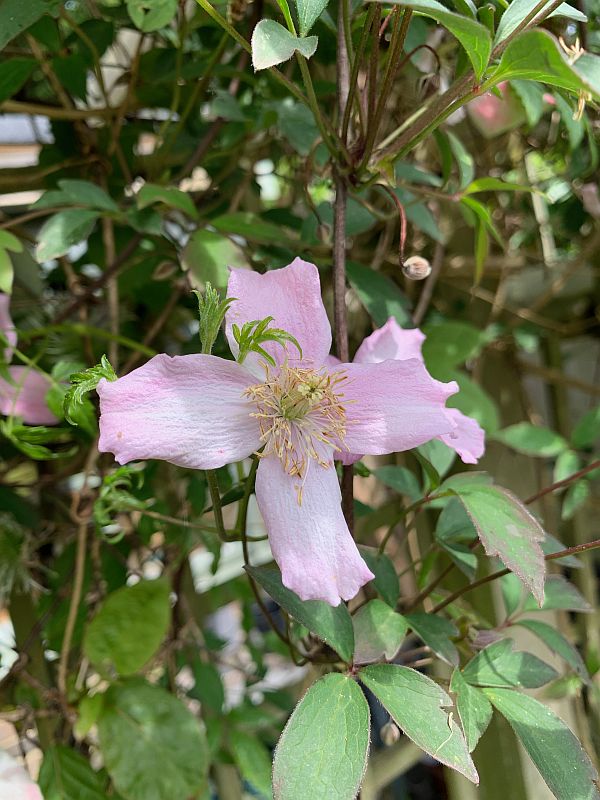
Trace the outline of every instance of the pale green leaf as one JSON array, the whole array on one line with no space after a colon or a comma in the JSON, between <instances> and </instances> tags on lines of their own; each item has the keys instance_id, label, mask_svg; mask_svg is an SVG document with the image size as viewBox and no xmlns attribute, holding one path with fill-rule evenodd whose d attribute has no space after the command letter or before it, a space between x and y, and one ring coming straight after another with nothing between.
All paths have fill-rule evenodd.
<instances>
[{"instance_id":1,"label":"pale green leaf","mask_svg":"<svg viewBox=\"0 0 600 800\"><path fill-rule=\"evenodd\" d=\"M301 36L306 36L328 4L328 0L295 0L296 9L298 14L299 32Z\"/></svg>"},{"instance_id":2,"label":"pale green leaf","mask_svg":"<svg viewBox=\"0 0 600 800\"><path fill-rule=\"evenodd\" d=\"M58 213L50 217L43 225L38 235L38 242L36 254L37 260L41 262L50 260L66 254L71 247L88 238L98 217L98 211L87 209L70 209Z\"/></svg>"},{"instance_id":3,"label":"pale green leaf","mask_svg":"<svg viewBox=\"0 0 600 800\"><path fill-rule=\"evenodd\" d=\"M114 200L100 187L89 181L74 179L62 179L58 184L63 194L67 205L71 203L105 211L117 213L120 210Z\"/></svg>"},{"instance_id":4,"label":"pale green leaf","mask_svg":"<svg viewBox=\"0 0 600 800\"><path fill-rule=\"evenodd\" d=\"M492 717L493 709L485 694L478 689L469 685L464 679L459 669L453 671L449 690L456 695L455 703L468 747L470 753L474 750L479 740L487 728Z\"/></svg>"},{"instance_id":5,"label":"pale green leaf","mask_svg":"<svg viewBox=\"0 0 600 800\"><path fill-rule=\"evenodd\" d=\"M452 708L452 700L442 688L428 677L410 668L393 665L373 665L361 669L359 673L360 678L379 700L403 732L418 746L438 761L458 771L474 783L478 783L478 776L468 751L467 745L458 724L446 709Z\"/></svg>"},{"instance_id":6,"label":"pale green leaf","mask_svg":"<svg viewBox=\"0 0 600 800\"><path fill-rule=\"evenodd\" d=\"M146 580L118 589L109 595L88 626L84 637L84 653L91 662L99 667L113 667L120 675L129 675L142 668L155 653L167 632L170 620L170 589L167 580L160 579L151 581Z\"/></svg>"},{"instance_id":7,"label":"pale green leaf","mask_svg":"<svg viewBox=\"0 0 600 800\"><path fill-rule=\"evenodd\" d=\"M476 686L538 688L555 679L558 675L554 669L531 653L513 650L513 641L509 639L503 639L489 645L472 658L462 671L463 677L468 683Z\"/></svg>"},{"instance_id":8,"label":"pale green leaf","mask_svg":"<svg viewBox=\"0 0 600 800\"><path fill-rule=\"evenodd\" d=\"M131 19L138 29L145 33L148 33L159 29L171 22L175 15L177 10L177 0L127 0L127 10Z\"/></svg>"},{"instance_id":9,"label":"pale green leaf","mask_svg":"<svg viewBox=\"0 0 600 800\"><path fill-rule=\"evenodd\" d=\"M545 588L545 595L543 604L540 609L532 595L527 598L523 609L527 611L552 610L566 610L582 612L592 612L592 607L574 585L569 582L561 575L551 575L546 579Z\"/></svg>"},{"instance_id":10,"label":"pale green leaf","mask_svg":"<svg viewBox=\"0 0 600 800\"><path fill-rule=\"evenodd\" d=\"M396 655L403 641L407 628L407 620L384 602L375 598L360 608L352 618L356 645L355 646L354 662L363 664L373 662L383 658L390 660Z\"/></svg>"},{"instance_id":11,"label":"pale green leaf","mask_svg":"<svg viewBox=\"0 0 600 800\"><path fill-rule=\"evenodd\" d=\"M252 62L256 72L282 63L288 60L297 52L309 59L316 51L318 40L317 36L311 36L299 38L274 20L268 19L263 19L255 26L252 36L251 44L252 50Z\"/></svg>"},{"instance_id":12,"label":"pale green leaf","mask_svg":"<svg viewBox=\"0 0 600 800\"><path fill-rule=\"evenodd\" d=\"M551 457L556 456L567 449L568 445L565 439L553 430L526 422L520 422L503 429L494 434L494 438L516 451L527 455L543 457Z\"/></svg>"},{"instance_id":13,"label":"pale green leaf","mask_svg":"<svg viewBox=\"0 0 600 800\"><path fill-rule=\"evenodd\" d=\"M150 183L145 183L138 192L136 196L136 201L139 209L143 209L151 205L158 203L183 211L188 216L195 220L199 215L192 199L188 193L184 192L173 186L162 186Z\"/></svg>"},{"instance_id":14,"label":"pale green leaf","mask_svg":"<svg viewBox=\"0 0 600 800\"><path fill-rule=\"evenodd\" d=\"M207 282L218 288L225 288L229 277L228 266L240 267L247 266L245 257L240 247L225 236L217 232L201 229L193 233L183 251L181 259L183 267L188 271L190 281L194 287L203 288Z\"/></svg>"},{"instance_id":15,"label":"pale green leaf","mask_svg":"<svg viewBox=\"0 0 600 800\"><path fill-rule=\"evenodd\" d=\"M589 683L590 677L585 664L578 650L563 635L559 630L545 622L531 619L522 619L514 623L527 629L540 639L550 650L566 661L585 682Z\"/></svg>"},{"instance_id":16,"label":"pale green leaf","mask_svg":"<svg viewBox=\"0 0 600 800\"><path fill-rule=\"evenodd\" d=\"M305 800L309 798L326 798L330 800L355 800L366 766L369 744L370 715L367 702L361 689L353 679L337 673L332 673L323 677L309 689L297 706L284 729L276 749L273 767L273 800Z\"/></svg>"},{"instance_id":17,"label":"pale green leaf","mask_svg":"<svg viewBox=\"0 0 600 800\"><path fill-rule=\"evenodd\" d=\"M509 6L503 14L497 28L494 44L496 45L508 37L528 16L532 12L539 6L538 0L512 0ZM581 12L564 2L548 16L562 16L583 22L587 22L587 17ZM544 15L544 11L552 5L552 0L549 0L542 8L538 8L534 19L538 19Z\"/></svg>"}]
</instances>

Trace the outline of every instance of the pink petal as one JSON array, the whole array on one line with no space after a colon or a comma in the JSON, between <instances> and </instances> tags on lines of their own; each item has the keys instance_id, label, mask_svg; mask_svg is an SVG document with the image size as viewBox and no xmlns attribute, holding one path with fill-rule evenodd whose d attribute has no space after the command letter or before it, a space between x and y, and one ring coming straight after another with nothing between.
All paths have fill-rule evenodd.
<instances>
[{"instance_id":1,"label":"pink petal","mask_svg":"<svg viewBox=\"0 0 600 800\"><path fill-rule=\"evenodd\" d=\"M17 334L9 311L10 301L10 296L4 293L0 293L0 331L8 341L9 346L4 349L4 358L6 362L10 361L13 353L13 349L16 345L17 341Z\"/></svg>"},{"instance_id":2,"label":"pink petal","mask_svg":"<svg viewBox=\"0 0 600 800\"><path fill-rule=\"evenodd\" d=\"M341 495L333 461L328 470L311 461L304 481L301 504L299 504L296 489L298 478L287 475L277 457L268 457L260 460L256 482L256 496L260 510L265 522L273 555L281 570L283 583L303 600L320 599L336 607L341 599L348 600L355 596L361 587L374 577L362 559L347 526L341 510Z\"/></svg>"},{"instance_id":3,"label":"pink petal","mask_svg":"<svg viewBox=\"0 0 600 800\"><path fill-rule=\"evenodd\" d=\"M249 415L256 409L243 395L246 388L256 382L255 378L241 366L234 362L207 355L170 356L162 354L151 359L148 363L114 382L102 380L96 389L100 397L100 430L99 451L113 453L120 465L136 459L162 459L180 466L199 469L214 469L246 457L261 446L257 420Z\"/></svg>"},{"instance_id":4,"label":"pink petal","mask_svg":"<svg viewBox=\"0 0 600 800\"><path fill-rule=\"evenodd\" d=\"M453 432L437 437L443 442L457 452L463 462L469 464L475 464L483 454L485 449L485 433L476 420L465 415L456 409L450 408L446 410L457 426Z\"/></svg>"},{"instance_id":5,"label":"pink petal","mask_svg":"<svg viewBox=\"0 0 600 800\"><path fill-rule=\"evenodd\" d=\"M231 305L226 317L226 332L232 352L237 356L238 348L233 337L231 326L234 322L241 328L244 323L272 316L274 320L270 326L282 328L295 337L302 348L304 362L316 367L322 365L331 347L331 329L321 297L319 273L315 265L297 258L288 266L261 274L248 270L232 269L228 285L228 297L238 298ZM281 362L287 353L291 360L300 359L297 349L290 343L285 350L280 344L268 343L264 348L277 362ZM258 363L259 357L252 353L246 360L250 366Z\"/></svg>"},{"instance_id":6,"label":"pink petal","mask_svg":"<svg viewBox=\"0 0 600 800\"><path fill-rule=\"evenodd\" d=\"M23 419L24 423L31 425L52 425L57 424L59 420L49 409L46 402L46 396L52 384L47 377L31 368L23 366L15 366L8 369L14 384L0 377L0 414L7 416L17 416Z\"/></svg>"},{"instance_id":7,"label":"pink petal","mask_svg":"<svg viewBox=\"0 0 600 800\"><path fill-rule=\"evenodd\" d=\"M390 359L401 360L416 358L422 361L421 346L426 336L418 329L403 329L394 318L390 317L383 326L364 339L354 358L354 363L376 363Z\"/></svg>"},{"instance_id":8,"label":"pink petal","mask_svg":"<svg viewBox=\"0 0 600 800\"><path fill-rule=\"evenodd\" d=\"M444 384L432 378L421 361L416 358L400 361L389 360L376 364L341 364L339 370L347 375L348 381L340 385L347 418L346 448L348 452L377 455L408 450L438 436L451 433L456 424L444 406L447 398L458 390L456 382Z\"/></svg>"}]
</instances>

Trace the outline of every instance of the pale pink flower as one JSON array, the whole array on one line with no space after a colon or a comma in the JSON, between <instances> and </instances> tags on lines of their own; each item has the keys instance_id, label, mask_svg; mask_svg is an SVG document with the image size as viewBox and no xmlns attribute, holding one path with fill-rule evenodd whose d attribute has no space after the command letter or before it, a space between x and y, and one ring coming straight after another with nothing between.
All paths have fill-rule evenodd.
<instances>
[{"instance_id":1,"label":"pale pink flower","mask_svg":"<svg viewBox=\"0 0 600 800\"><path fill-rule=\"evenodd\" d=\"M0 414L6 416L16 416L22 418L24 423L32 425L52 425L57 423L58 419L49 409L46 402L46 395L51 387L51 383L47 377L33 368L26 366L12 366L8 368L11 379L10 381L0 376ZM17 343L17 334L9 312L10 297L0 292L0 331L8 342L8 347L4 347L3 351L4 361L9 362L12 357L13 350Z\"/></svg>"},{"instance_id":2,"label":"pale pink flower","mask_svg":"<svg viewBox=\"0 0 600 800\"><path fill-rule=\"evenodd\" d=\"M417 359L424 364L421 347L426 337L419 329L403 329L392 316L383 326L364 339L354 358L354 363L379 363L389 359ZM485 433L476 421L456 409L448 408L447 413L455 424L455 429L448 433L443 433L435 437L456 451L463 463L474 464L482 456L485 448ZM342 454L342 461L347 464L359 459L361 455Z\"/></svg>"},{"instance_id":3,"label":"pale pink flower","mask_svg":"<svg viewBox=\"0 0 600 800\"><path fill-rule=\"evenodd\" d=\"M293 347L268 342L264 349L277 361L274 369L252 352L242 364L208 355L157 356L140 368L114 382L103 380L97 385L101 409L99 450L112 452L121 465L135 459L157 458L194 469L213 469L243 459L262 448L256 481L257 502L264 518L273 554L281 570L283 583L304 599L321 599L333 605L353 597L373 576L360 556L341 512L339 485L333 461L340 452L383 454L410 449L440 435L451 434L457 425L444 403L458 389L455 383L443 384L430 377L420 358L329 366L326 362L331 345L331 330L322 301L317 267L298 258L287 267L261 274L244 270L232 269L227 294L234 299L226 318L226 333L234 357L238 351L231 326L274 316L273 324L294 336L302 348L302 358Z\"/></svg>"}]
</instances>

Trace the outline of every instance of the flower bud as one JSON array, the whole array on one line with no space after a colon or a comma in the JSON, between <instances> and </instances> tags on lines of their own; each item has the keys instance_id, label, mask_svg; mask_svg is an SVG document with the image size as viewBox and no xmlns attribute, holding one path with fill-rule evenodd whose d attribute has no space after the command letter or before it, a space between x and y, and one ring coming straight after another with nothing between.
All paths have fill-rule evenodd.
<instances>
[{"instance_id":1,"label":"flower bud","mask_svg":"<svg viewBox=\"0 0 600 800\"><path fill-rule=\"evenodd\" d=\"M402 265L402 270L405 277L411 280L422 280L428 277L431 272L431 266L428 260L421 256L414 255L406 259Z\"/></svg>"},{"instance_id":2,"label":"flower bud","mask_svg":"<svg viewBox=\"0 0 600 800\"><path fill-rule=\"evenodd\" d=\"M396 724L391 719L385 724L383 725L380 731L380 737L384 745L391 746L396 743L397 743L400 738L400 731Z\"/></svg>"}]
</instances>

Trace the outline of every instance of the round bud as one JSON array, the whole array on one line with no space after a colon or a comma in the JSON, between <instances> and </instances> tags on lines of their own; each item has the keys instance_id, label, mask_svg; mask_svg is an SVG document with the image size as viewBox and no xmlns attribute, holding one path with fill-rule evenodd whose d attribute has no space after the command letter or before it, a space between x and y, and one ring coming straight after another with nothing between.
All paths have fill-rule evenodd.
<instances>
[{"instance_id":1,"label":"round bud","mask_svg":"<svg viewBox=\"0 0 600 800\"><path fill-rule=\"evenodd\" d=\"M391 746L399 740L401 734L399 729L395 723L390 719L386 724L383 725L380 731L380 736L384 745Z\"/></svg>"},{"instance_id":2,"label":"round bud","mask_svg":"<svg viewBox=\"0 0 600 800\"><path fill-rule=\"evenodd\" d=\"M410 280L422 280L428 277L431 272L431 266L428 260L421 256L415 255L406 259L402 265L403 274Z\"/></svg>"}]
</instances>

